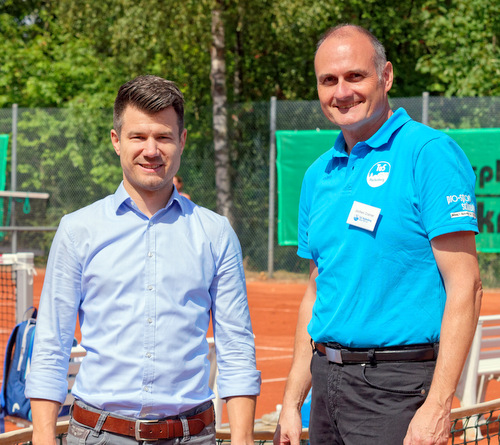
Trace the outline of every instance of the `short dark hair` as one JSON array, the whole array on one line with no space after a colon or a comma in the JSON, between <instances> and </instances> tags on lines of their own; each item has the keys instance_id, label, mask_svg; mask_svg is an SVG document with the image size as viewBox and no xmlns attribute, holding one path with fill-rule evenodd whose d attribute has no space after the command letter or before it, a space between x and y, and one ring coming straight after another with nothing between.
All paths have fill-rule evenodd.
<instances>
[{"instance_id":1,"label":"short dark hair","mask_svg":"<svg viewBox=\"0 0 500 445\"><path fill-rule=\"evenodd\" d=\"M182 94L175 82L151 75L145 75L139 76L123 84L120 88L114 103L113 126L119 137L121 133L123 113L128 105L133 106L144 112L153 114L161 111L171 106L173 107L177 115L179 130L180 135L184 128L184 99Z\"/></svg>"},{"instance_id":2,"label":"short dark hair","mask_svg":"<svg viewBox=\"0 0 500 445\"><path fill-rule=\"evenodd\" d=\"M347 23L344 23L328 29L321 37L317 44L316 52L322 44L324 42L330 37L334 36L341 37L346 37L352 30L357 31L368 37L374 49L374 62L377 74L380 80L382 79L383 71L387 62L386 52L382 43L368 30L360 26Z\"/></svg>"}]
</instances>

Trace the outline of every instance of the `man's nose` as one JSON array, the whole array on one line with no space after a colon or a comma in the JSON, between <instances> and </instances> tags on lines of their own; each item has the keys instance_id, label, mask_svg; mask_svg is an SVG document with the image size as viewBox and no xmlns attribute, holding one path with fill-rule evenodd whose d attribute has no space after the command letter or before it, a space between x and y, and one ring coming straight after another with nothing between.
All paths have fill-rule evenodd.
<instances>
[{"instance_id":1,"label":"man's nose","mask_svg":"<svg viewBox=\"0 0 500 445\"><path fill-rule=\"evenodd\" d=\"M158 146L154 138L149 138L144 142L143 153L146 156L155 157L158 153Z\"/></svg>"},{"instance_id":2,"label":"man's nose","mask_svg":"<svg viewBox=\"0 0 500 445\"><path fill-rule=\"evenodd\" d=\"M352 95L352 89L349 83L344 80L340 79L339 79L335 89L335 98L341 100L345 99Z\"/></svg>"}]
</instances>

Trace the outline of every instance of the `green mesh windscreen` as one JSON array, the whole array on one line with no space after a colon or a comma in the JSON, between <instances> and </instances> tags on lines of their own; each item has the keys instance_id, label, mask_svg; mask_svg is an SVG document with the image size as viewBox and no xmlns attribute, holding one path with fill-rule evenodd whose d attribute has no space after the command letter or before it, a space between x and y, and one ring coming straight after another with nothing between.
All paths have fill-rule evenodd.
<instances>
[{"instance_id":1,"label":"green mesh windscreen","mask_svg":"<svg viewBox=\"0 0 500 445\"><path fill-rule=\"evenodd\" d=\"M276 131L277 152L278 226L278 244L283 245L297 245L298 233L298 211L300 192L303 177L308 167L323 153L327 151L333 146L339 131L327 130L309 130L305 131ZM476 183L477 211L478 222L480 233L476 239L478 251L487 252L500 252L500 129L496 128L488 129L452 130L444 131L462 147L471 162L477 177Z\"/></svg>"}]
</instances>

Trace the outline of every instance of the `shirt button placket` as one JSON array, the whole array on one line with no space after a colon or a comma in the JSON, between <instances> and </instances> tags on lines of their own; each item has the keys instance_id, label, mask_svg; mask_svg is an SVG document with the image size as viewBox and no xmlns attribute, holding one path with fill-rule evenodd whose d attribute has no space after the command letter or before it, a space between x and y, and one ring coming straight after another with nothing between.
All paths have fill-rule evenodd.
<instances>
[{"instance_id":1,"label":"shirt button placket","mask_svg":"<svg viewBox=\"0 0 500 445\"><path fill-rule=\"evenodd\" d=\"M155 249L155 225L153 221L149 221L148 225L147 234L146 275L146 294L145 305L146 325L144 343L144 348L145 352L144 359L143 399L143 413L148 411L148 407L152 405L153 380L154 370L154 360L152 360L154 355L155 333L155 290L156 276L155 257L154 253Z\"/></svg>"}]
</instances>

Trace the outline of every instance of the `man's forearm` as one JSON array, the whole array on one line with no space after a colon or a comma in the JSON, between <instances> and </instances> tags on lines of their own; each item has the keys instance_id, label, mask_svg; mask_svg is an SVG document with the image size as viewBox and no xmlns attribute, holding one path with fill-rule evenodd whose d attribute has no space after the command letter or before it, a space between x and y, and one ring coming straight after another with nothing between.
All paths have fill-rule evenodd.
<instances>
[{"instance_id":1,"label":"man's forearm","mask_svg":"<svg viewBox=\"0 0 500 445\"><path fill-rule=\"evenodd\" d=\"M281 445L289 444L294 445L298 445L302 429L300 409L309 389L311 385L311 379L310 364L312 357L311 339L307 331L307 327L312 315L312 310L316 297L316 285L315 281L318 275L318 269L311 260L309 283L300 306L295 337L294 353L292 365L287 381L283 401L283 405L279 420L274 437L274 445Z\"/></svg>"},{"instance_id":2,"label":"man's forearm","mask_svg":"<svg viewBox=\"0 0 500 445\"><path fill-rule=\"evenodd\" d=\"M313 306L316 298L316 291L315 280L318 275L317 269L311 263L311 268L309 284L300 306L295 336L294 351L292 366L287 381L283 402L283 407L286 409L294 408L299 410L310 388L311 382L310 364L312 357L311 339L307 331L307 326L311 319Z\"/></svg>"},{"instance_id":3,"label":"man's forearm","mask_svg":"<svg viewBox=\"0 0 500 445\"><path fill-rule=\"evenodd\" d=\"M39 399L30 399L33 422L33 445L47 445L56 444L56 424L60 406L60 403L51 400Z\"/></svg>"},{"instance_id":4,"label":"man's forearm","mask_svg":"<svg viewBox=\"0 0 500 445\"><path fill-rule=\"evenodd\" d=\"M256 400L256 396L235 396L226 399L231 433L231 443L235 445L253 445L253 435Z\"/></svg>"},{"instance_id":5,"label":"man's forearm","mask_svg":"<svg viewBox=\"0 0 500 445\"><path fill-rule=\"evenodd\" d=\"M424 403L416 413L409 426L404 445L436 444L441 445L446 444L449 436L449 416L454 394L474 335L481 304L482 290L475 248L474 236L473 232L459 233L443 235L432 240L432 246L437 265L443 278L446 294L446 303L441 326L440 347L430 391Z\"/></svg>"},{"instance_id":6,"label":"man's forearm","mask_svg":"<svg viewBox=\"0 0 500 445\"><path fill-rule=\"evenodd\" d=\"M446 307L442 322L439 354L429 395L430 399L435 399L447 404L451 409L451 403L474 335L479 313L482 291L479 287L470 291L469 296L455 297L449 300ZM472 292L473 298L469 297Z\"/></svg>"},{"instance_id":7,"label":"man's forearm","mask_svg":"<svg viewBox=\"0 0 500 445\"><path fill-rule=\"evenodd\" d=\"M482 295L482 289L476 255L474 237L473 233L457 233L439 237L431 242L438 267L443 277L446 293L446 303L441 326L440 341L440 349L429 397L450 405L464 365L475 331L480 311Z\"/></svg>"}]
</instances>

